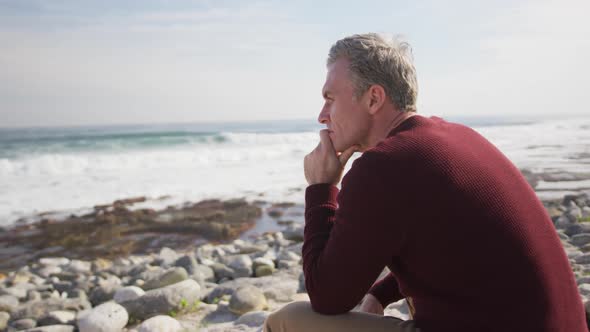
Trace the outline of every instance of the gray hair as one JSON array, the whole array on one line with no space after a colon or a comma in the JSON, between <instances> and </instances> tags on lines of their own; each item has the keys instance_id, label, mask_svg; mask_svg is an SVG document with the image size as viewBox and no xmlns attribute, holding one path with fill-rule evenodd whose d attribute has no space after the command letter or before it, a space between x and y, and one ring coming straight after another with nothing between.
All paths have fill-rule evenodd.
<instances>
[{"instance_id":1,"label":"gray hair","mask_svg":"<svg viewBox=\"0 0 590 332\"><path fill-rule=\"evenodd\" d=\"M416 73L413 63L412 51L409 43L400 41L396 38L388 38L382 35L374 33L352 35L337 41L330 49L327 62L329 66L342 56L350 61L349 69L355 92L355 97L358 98L368 90L370 86L376 84L382 86L392 103L400 110L406 112L417 111L416 104L418 89Z\"/></svg>"}]
</instances>

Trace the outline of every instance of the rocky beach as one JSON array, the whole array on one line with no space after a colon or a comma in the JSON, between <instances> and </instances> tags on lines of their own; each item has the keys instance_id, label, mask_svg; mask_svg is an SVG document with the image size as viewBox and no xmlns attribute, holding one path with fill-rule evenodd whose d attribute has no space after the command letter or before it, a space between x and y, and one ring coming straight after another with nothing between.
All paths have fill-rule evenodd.
<instances>
[{"instance_id":1,"label":"rocky beach","mask_svg":"<svg viewBox=\"0 0 590 332\"><path fill-rule=\"evenodd\" d=\"M301 252L304 221L304 192L306 185L301 166L305 154L317 145L317 124L291 121L271 124L265 123L209 126L199 125L107 127L0 130L0 327L0 331L139 331L260 331L268 314L293 300L307 299L302 272ZM590 298L590 153L589 118L534 122L482 121L471 124L510 158L520 169L544 204L554 223L577 279L582 299ZM408 309L403 300L386 308L386 315L408 318Z\"/></svg>"},{"instance_id":2,"label":"rocky beach","mask_svg":"<svg viewBox=\"0 0 590 332\"><path fill-rule=\"evenodd\" d=\"M160 209L134 208L145 197L134 197L95 207L93 212L57 220L41 215L35 223L21 221L0 230L0 331L54 332L63 331L93 332L98 331L261 331L263 322L269 313L292 301L308 299L304 285L301 262L304 205L293 203L274 203L241 199L208 200ZM581 297L586 304L590 295L590 191L584 187L559 198L542 199L554 223L577 280ZM532 187L536 187L540 181L587 180L586 174L539 174L523 171ZM403 300L386 307L385 314L408 319L408 308Z\"/></svg>"}]
</instances>

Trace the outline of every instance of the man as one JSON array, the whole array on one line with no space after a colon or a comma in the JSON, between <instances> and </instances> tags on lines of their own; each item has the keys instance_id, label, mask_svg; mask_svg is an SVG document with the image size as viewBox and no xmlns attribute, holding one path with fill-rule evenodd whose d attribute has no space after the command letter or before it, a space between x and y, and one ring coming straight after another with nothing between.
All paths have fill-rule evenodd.
<instances>
[{"instance_id":1,"label":"man","mask_svg":"<svg viewBox=\"0 0 590 332\"><path fill-rule=\"evenodd\" d=\"M295 302L270 315L265 324L265 331L565 331L569 332L586 331L584 310L569 263L548 214L517 168L489 142L470 128L438 118L416 115L417 80L408 45L388 40L376 34L363 34L342 39L331 48L328 60L328 72L323 91L325 102L318 119L327 129L320 131L320 144L305 158L304 167L307 181L303 264L306 286L311 302ZM383 316L383 307L404 298L410 299L414 319L406 321ZM363 152L343 179L340 191L336 186L340 181L345 164L354 152ZM391 272L385 278L373 284L386 265ZM361 301L360 311L349 312Z\"/></svg>"}]
</instances>

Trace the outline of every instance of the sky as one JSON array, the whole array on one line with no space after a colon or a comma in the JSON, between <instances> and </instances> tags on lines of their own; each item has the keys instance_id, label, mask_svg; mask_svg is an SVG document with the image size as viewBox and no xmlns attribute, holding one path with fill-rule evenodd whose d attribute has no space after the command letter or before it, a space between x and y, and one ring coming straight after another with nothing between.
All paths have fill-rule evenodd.
<instances>
[{"instance_id":1,"label":"sky","mask_svg":"<svg viewBox=\"0 0 590 332\"><path fill-rule=\"evenodd\" d=\"M588 114L590 109L586 91L590 85L590 20L586 19L590 8L589 0L481 1L454 0L444 1L257 1L193 0L175 1L153 0L0 0L0 127L204 122L215 121L251 121L316 118L322 105L321 89L326 75L325 63L328 50L336 40L355 33L376 32L401 36L412 45L419 86L418 111L425 115L460 116L538 117Z\"/></svg>"}]
</instances>

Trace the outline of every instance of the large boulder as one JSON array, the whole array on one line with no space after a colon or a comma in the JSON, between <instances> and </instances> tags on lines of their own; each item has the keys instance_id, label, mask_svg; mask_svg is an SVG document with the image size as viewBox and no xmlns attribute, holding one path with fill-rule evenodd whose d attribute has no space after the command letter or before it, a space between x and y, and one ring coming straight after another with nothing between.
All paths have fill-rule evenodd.
<instances>
[{"instance_id":1,"label":"large boulder","mask_svg":"<svg viewBox=\"0 0 590 332\"><path fill-rule=\"evenodd\" d=\"M200 299L200 287L198 283L191 279L187 279L178 283L161 288L148 291L142 296L134 300L123 302L121 303L128 311L131 317L143 320L161 314L167 314L172 311L181 309L183 305L194 303Z\"/></svg>"}]
</instances>

